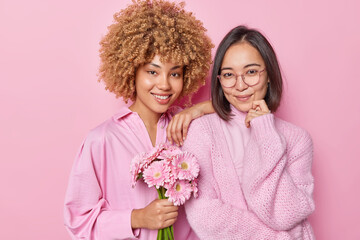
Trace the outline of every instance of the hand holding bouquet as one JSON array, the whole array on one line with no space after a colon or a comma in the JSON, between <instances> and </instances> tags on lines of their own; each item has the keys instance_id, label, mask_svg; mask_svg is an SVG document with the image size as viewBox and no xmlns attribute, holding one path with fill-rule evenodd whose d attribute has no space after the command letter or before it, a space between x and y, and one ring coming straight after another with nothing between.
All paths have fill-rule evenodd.
<instances>
[{"instance_id":1,"label":"hand holding bouquet","mask_svg":"<svg viewBox=\"0 0 360 240\"><path fill-rule=\"evenodd\" d=\"M175 146L167 144L161 144L154 148L148 153L141 153L135 156L132 160L130 172L131 171L133 186L134 188L138 179L143 178L144 182L150 187L154 186L158 190L159 199L167 199L177 206L184 204L186 200L190 199L192 192L195 198L197 197L197 186L196 179L199 173L199 165L194 155L188 152L184 152ZM158 239L174 239L172 226L158 230Z\"/></svg>"}]
</instances>

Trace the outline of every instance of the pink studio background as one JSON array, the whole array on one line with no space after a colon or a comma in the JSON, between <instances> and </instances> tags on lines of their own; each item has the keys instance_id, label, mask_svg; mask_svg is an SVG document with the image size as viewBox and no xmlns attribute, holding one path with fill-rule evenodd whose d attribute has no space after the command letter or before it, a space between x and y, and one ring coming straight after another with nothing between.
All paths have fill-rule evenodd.
<instances>
[{"instance_id":1,"label":"pink studio background","mask_svg":"<svg viewBox=\"0 0 360 240\"><path fill-rule=\"evenodd\" d=\"M76 153L83 139L88 131L116 112L123 103L105 90L103 84L97 82L98 56L99 41L106 32L106 28L112 21L112 15L132 1L103 1L47 1L43 0L23 1L0 0L0 150L1 154L0 167L0 239L27 239L31 240L48 239L56 240L70 239L63 226L63 202L69 174ZM286 79L285 93L281 107L277 115L310 131L314 141L315 153L313 172L316 179L315 199L316 210L310 219L318 240L360 239L360 191L360 106L359 102L360 80L360 53L359 2L355 0L349 1L265 1L231 1L187 0L186 7L202 20L215 44L235 25L244 24L261 29L269 38L276 50ZM195 96L194 102L209 98L209 84Z\"/></svg>"}]
</instances>

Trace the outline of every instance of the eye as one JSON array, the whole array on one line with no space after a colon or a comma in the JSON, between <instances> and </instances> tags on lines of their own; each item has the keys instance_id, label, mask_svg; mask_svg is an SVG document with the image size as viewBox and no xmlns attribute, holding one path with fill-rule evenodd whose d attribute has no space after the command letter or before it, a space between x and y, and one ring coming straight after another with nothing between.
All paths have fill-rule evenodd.
<instances>
[{"instance_id":1,"label":"eye","mask_svg":"<svg viewBox=\"0 0 360 240\"><path fill-rule=\"evenodd\" d=\"M157 75L157 72L152 70L150 70L146 72L149 73L151 75Z\"/></svg>"},{"instance_id":2,"label":"eye","mask_svg":"<svg viewBox=\"0 0 360 240\"><path fill-rule=\"evenodd\" d=\"M171 77L177 78L181 77L181 74L176 72L177 73L171 73Z\"/></svg>"},{"instance_id":3,"label":"eye","mask_svg":"<svg viewBox=\"0 0 360 240\"><path fill-rule=\"evenodd\" d=\"M258 72L258 71L254 69L251 69L247 71L246 74L247 75L248 75L252 76L257 74Z\"/></svg>"},{"instance_id":4,"label":"eye","mask_svg":"<svg viewBox=\"0 0 360 240\"><path fill-rule=\"evenodd\" d=\"M224 73L223 72L222 77L226 79L233 78L234 76L234 74L230 72L226 72L228 73Z\"/></svg>"}]
</instances>

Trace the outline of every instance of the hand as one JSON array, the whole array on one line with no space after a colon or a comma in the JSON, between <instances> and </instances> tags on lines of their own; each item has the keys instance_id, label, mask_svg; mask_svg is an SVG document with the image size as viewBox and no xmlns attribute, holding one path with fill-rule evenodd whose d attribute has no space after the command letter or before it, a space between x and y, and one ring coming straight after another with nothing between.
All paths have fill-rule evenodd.
<instances>
[{"instance_id":1,"label":"hand","mask_svg":"<svg viewBox=\"0 0 360 240\"><path fill-rule=\"evenodd\" d=\"M131 216L131 224L132 228L144 228L157 230L158 229L162 229L173 225L176 221L178 214L178 207L174 205L166 199L156 199L144 208L140 209L133 209Z\"/></svg>"},{"instance_id":2,"label":"hand","mask_svg":"<svg viewBox=\"0 0 360 240\"><path fill-rule=\"evenodd\" d=\"M248 112L247 117L246 115L245 121L246 127L250 128L250 124L251 120L257 117L270 113L270 111L265 101L266 100L257 100L252 102L252 107Z\"/></svg>"},{"instance_id":3,"label":"hand","mask_svg":"<svg viewBox=\"0 0 360 240\"><path fill-rule=\"evenodd\" d=\"M189 125L190 125L191 121L206 114L215 112L215 111L212 105L211 101L206 101L197 104L191 107L186 109L179 113L174 116L170 122L167 128L167 136L168 140L172 145L173 141L179 146L183 146L183 141L186 139Z\"/></svg>"}]
</instances>

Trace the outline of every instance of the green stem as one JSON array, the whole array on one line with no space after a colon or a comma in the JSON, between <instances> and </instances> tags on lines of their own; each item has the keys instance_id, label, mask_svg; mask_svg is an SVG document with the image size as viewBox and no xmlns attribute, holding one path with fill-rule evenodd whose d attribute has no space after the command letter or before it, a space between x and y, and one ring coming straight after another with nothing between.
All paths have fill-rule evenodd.
<instances>
[{"instance_id":1,"label":"green stem","mask_svg":"<svg viewBox=\"0 0 360 240\"><path fill-rule=\"evenodd\" d=\"M163 229L159 229L158 231L157 240L174 240L173 226L171 226ZM166 189L163 187L159 187L161 188L157 189L159 199L166 199L165 197L165 193Z\"/></svg>"},{"instance_id":2,"label":"green stem","mask_svg":"<svg viewBox=\"0 0 360 240\"><path fill-rule=\"evenodd\" d=\"M165 188L163 187L161 187L162 195L163 199L165 199Z\"/></svg>"},{"instance_id":3,"label":"green stem","mask_svg":"<svg viewBox=\"0 0 360 240\"><path fill-rule=\"evenodd\" d=\"M172 235L173 236L174 236L173 225L171 225L170 228Z\"/></svg>"},{"instance_id":4,"label":"green stem","mask_svg":"<svg viewBox=\"0 0 360 240\"><path fill-rule=\"evenodd\" d=\"M168 232L165 230L168 228L165 228L163 229L165 238L163 239L168 240L169 240Z\"/></svg>"},{"instance_id":5,"label":"green stem","mask_svg":"<svg viewBox=\"0 0 360 240\"><path fill-rule=\"evenodd\" d=\"M169 240L174 240L173 236L171 232L170 227L168 227L166 228L165 229L167 233L168 237Z\"/></svg>"},{"instance_id":6,"label":"green stem","mask_svg":"<svg viewBox=\"0 0 360 240\"><path fill-rule=\"evenodd\" d=\"M160 188L155 190L157 190L159 199L163 199L162 196L161 188L163 187Z\"/></svg>"},{"instance_id":7,"label":"green stem","mask_svg":"<svg viewBox=\"0 0 360 240\"><path fill-rule=\"evenodd\" d=\"M158 233L159 237L160 240L163 240L163 229L159 229Z\"/></svg>"}]
</instances>

